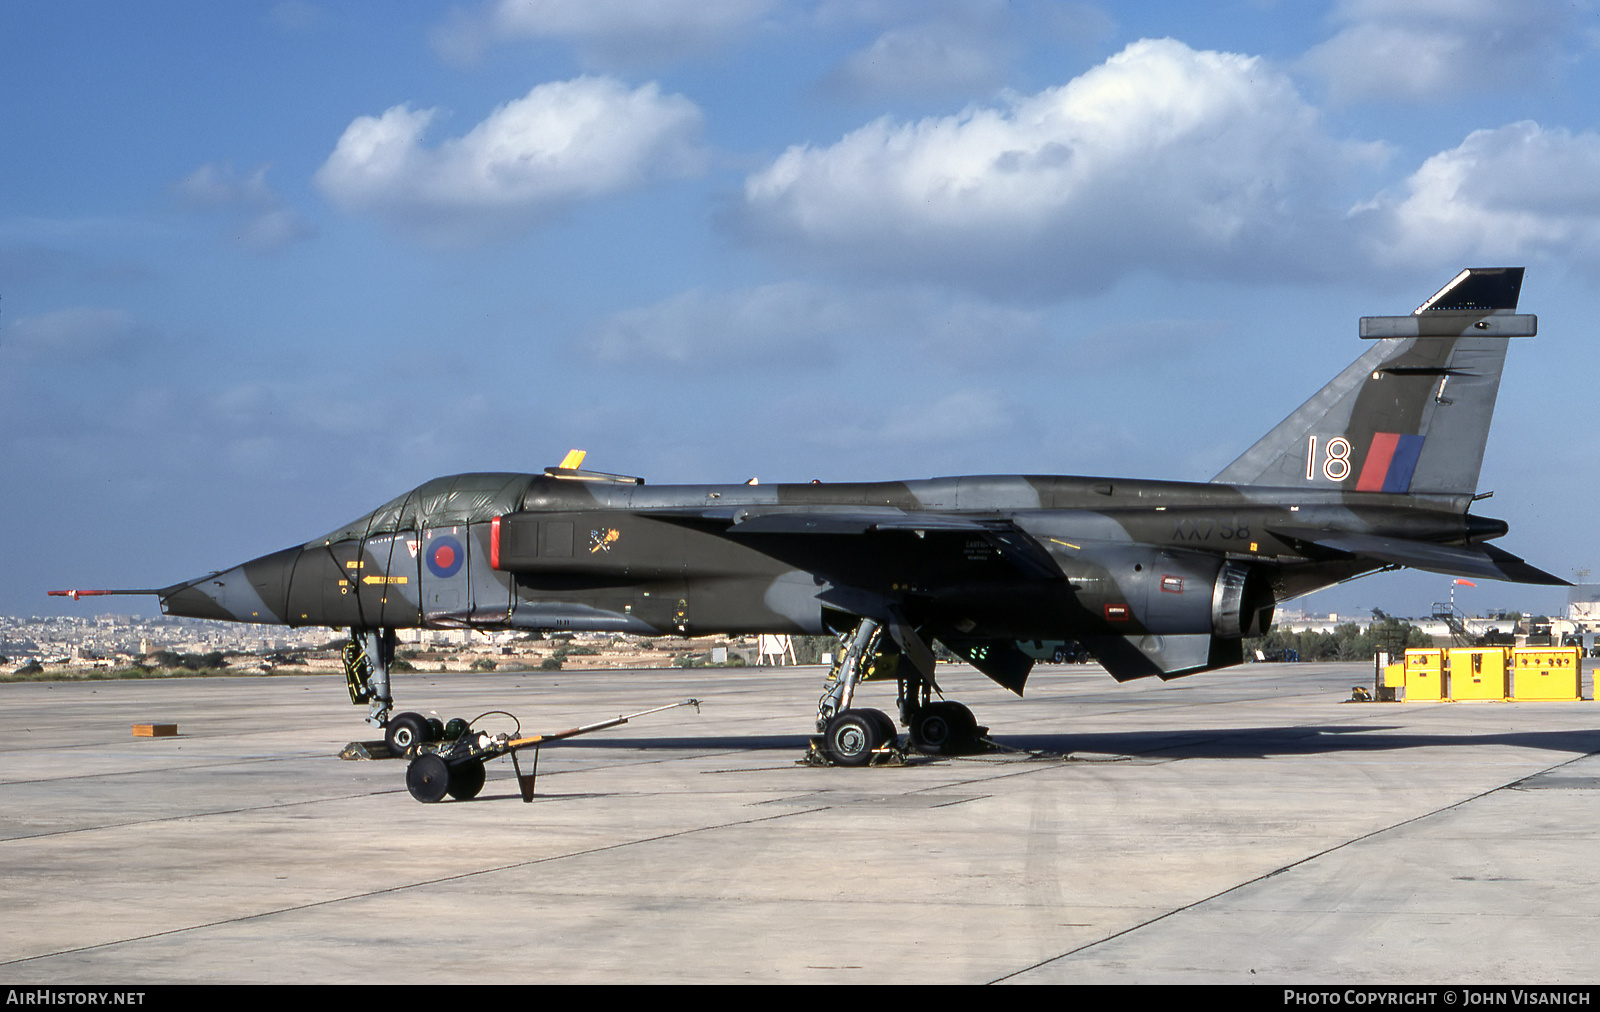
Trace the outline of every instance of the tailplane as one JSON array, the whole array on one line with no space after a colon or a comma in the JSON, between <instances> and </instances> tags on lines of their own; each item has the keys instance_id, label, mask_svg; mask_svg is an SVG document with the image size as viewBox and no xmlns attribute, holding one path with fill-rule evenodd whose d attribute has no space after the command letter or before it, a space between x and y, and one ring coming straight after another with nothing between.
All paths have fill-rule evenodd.
<instances>
[{"instance_id":1,"label":"tailplane","mask_svg":"<svg viewBox=\"0 0 1600 1012\"><path fill-rule=\"evenodd\" d=\"M1361 318L1361 337L1376 341L1366 353L1214 478L1215 483L1337 489L1348 491L1471 496L1475 493L1509 338L1536 333L1536 317L1516 314L1524 268L1468 268L1408 316Z\"/></svg>"}]
</instances>

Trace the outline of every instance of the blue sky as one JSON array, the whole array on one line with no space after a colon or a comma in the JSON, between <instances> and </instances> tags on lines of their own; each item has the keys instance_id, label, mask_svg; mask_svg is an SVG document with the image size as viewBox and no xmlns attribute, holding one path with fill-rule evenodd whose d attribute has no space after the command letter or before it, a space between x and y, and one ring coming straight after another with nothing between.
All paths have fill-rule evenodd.
<instances>
[{"instance_id":1,"label":"blue sky","mask_svg":"<svg viewBox=\"0 0 1600 1012\"><path fill-rule=\"evenodd\" d=\"M1600 449L1592 307L1600 274L1600 14L1592 3L1423 0L1189 4L542 0L435 5L275 3L9 3L0 10L0 484L19 522L0 573L0 614L92 613L43 596L48 587L161 586L309 539L438 473L538 469L583 446L590 466L670 482L901 478L1013 472L1208 479L1360 352L1357 316L1407 313L1465 265L1527 265L1522 309L1540 315L1540 336L1512 348L1480 487L1497 493L1481 510L1513 525L1502 545L1559 575L1599 564ZM1306 599L1315 610L1420 612L1448 593L1448 578L1400 573L1371 578ZM1469 607L1557 608L1562 593L1485 583L1460 598Z\"/></svg>"}]
</instances>

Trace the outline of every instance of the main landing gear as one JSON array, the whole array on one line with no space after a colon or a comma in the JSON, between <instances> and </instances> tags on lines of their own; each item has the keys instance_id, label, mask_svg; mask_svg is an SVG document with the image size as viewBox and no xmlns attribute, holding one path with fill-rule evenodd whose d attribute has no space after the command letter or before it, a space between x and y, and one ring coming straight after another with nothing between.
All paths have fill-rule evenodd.
<instances>
[{"instance_id":1,"label":"main landing gear","mask_svg":"<svg viewBox=\"0 0 1600 1012\"><path fill-rule=\"evenodd\" d=\"M897 700L900 720L908 729L911 748L928 755L960 755L985 751L987 728L979 726L971 711L960 703L932 699L939 690L933 676L934 660L932 651L915 631L897 616L891 616L888 626L867 618L840 639L841 652L826 680L824 692L818 703L817 728L821 736L815 747L829 764L844 766L865 766L896 751L899 745L895 722L881 710L851 707L856 686L862 679L894 677L898 684Z\"/></svg>"}]
</instances>

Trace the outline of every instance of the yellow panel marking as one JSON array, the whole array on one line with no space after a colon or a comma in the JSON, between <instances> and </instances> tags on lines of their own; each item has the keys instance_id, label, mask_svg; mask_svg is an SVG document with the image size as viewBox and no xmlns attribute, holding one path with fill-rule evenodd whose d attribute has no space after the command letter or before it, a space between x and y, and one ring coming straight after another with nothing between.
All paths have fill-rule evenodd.
<instances>
[{"instance_id":1,"label":"yellow panel marking","mask_svg":"<svg viewBox=\"0 0 1600 1012\"><path fill-rule=\"evenodd\" d=\"M1048 540L1075 550L1081 550L1080 546L1058 539L1051 537Z\"/></svg>"},{"instance_id":2,"label":"yellow panel marking","mask_svg":"<svg viewBox=\"0 0 1600 1012\"><path fill-rule=\"evenodd\" d=\"M586 456L586 451L574 448L569 450L558 466L567 469L576 469L580 468Z\"/></svg>"},{"instance_id":3,"label":"yellow panel marking","mask_svg":"<svg viewBox=\"0 0 1600 1012\"><path fill-rule=\"evenodd\" d=\"M362 578L362 582L369 585L378 584L407 584L408 578L404 576L367 576Z\"/></svg>"},{"instance_id":4,"label":"yellow panel marking","mask_svg":"<svg viewBox=\"0 0 1600 1012\"><path fill-rule=\"evenodd\" d=\"M351 560L345 562L345 567L348 569L358 569L362 568L364 564L364 560Z\"/></svg>"}]
</instances>

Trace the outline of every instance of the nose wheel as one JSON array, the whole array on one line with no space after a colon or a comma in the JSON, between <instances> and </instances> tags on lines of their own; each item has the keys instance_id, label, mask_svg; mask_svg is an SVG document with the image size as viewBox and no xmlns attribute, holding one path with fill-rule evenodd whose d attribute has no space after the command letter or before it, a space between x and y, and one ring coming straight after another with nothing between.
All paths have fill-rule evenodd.
<instances>
[{"instance_id":1,"label":"nose wheel","mask_svg":"<svg viewBox=\"0 0 1600 1012\"><path fill-rule=\"evenodd\" d=\"M429 721L421 715L413 712L403 712L390 718L384 730L384 741L391 755L398 757L407 756L416 745L436 739Z\"/></svg>"}]
</instances>

